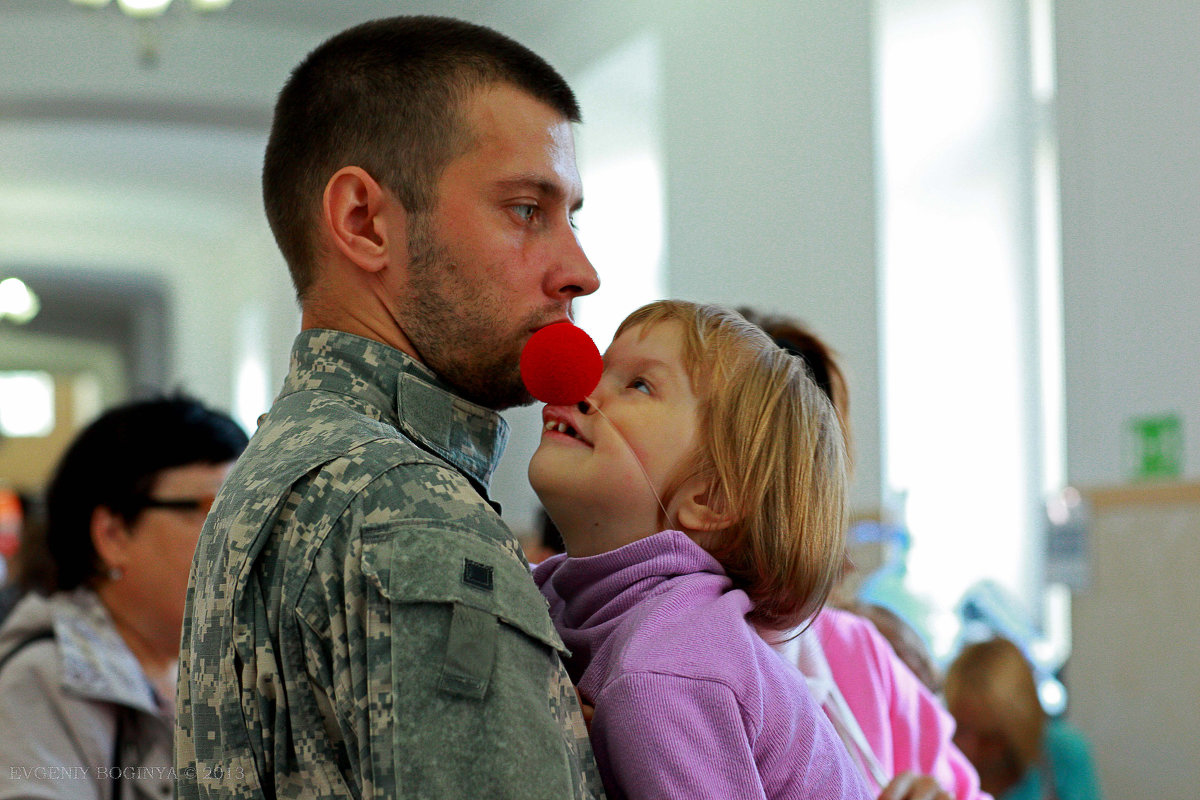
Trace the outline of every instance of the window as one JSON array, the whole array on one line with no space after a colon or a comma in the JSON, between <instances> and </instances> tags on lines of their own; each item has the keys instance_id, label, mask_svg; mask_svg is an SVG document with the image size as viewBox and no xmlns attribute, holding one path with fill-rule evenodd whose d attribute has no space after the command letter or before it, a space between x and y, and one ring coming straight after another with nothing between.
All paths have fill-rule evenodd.
<instances>
[{"instance_id":1,"label":"window","mask_svg":"<svg viewBox=\"0 0 1200 800\"><path fill-rule=\"evenodd\" d=\"M5 437L46 437L53 431L55 420L55 394L53 377L45 371L0 371L0 433Z\"/></svg>"},{"instance_id":2,"label":"window","mask_svg":"<svg viewBox=\"0 0 1200 800\"><path fill-rule=\"evenodd\" d=\"M923 623L938 656L946 656L957 630L952 611L965 589L982 580L993 580L1034 609L1042 603L1040 584L1043 498L1062 481L1061 352L1053 132L1050 126L1053 77L1049 74L1049 0L1027 4L1019 0L880 0L879 7L878 101L880 150L885 492L894 497L896 514L913 536L907 577L935 611Z\"/></svg>"}]
</instances>

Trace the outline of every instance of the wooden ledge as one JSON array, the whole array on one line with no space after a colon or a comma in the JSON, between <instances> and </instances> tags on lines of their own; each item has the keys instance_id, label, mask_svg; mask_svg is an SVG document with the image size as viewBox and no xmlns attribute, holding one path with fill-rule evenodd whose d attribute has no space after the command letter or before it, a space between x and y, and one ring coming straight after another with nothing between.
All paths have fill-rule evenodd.
<instances>
[{"instance_id":1,"label":"wooden ledge","mask_svg":"<svg viewBox=\"0 0 1200 800\"><path fill-rule=\"evenodd\" d=\"M1146 482L1104 487L1081 488L1080 492L1095 510L1121 507L1155 505L1179 505L1200 504L1200 483L1162 482Z\"/></svg>"}]
</instances>

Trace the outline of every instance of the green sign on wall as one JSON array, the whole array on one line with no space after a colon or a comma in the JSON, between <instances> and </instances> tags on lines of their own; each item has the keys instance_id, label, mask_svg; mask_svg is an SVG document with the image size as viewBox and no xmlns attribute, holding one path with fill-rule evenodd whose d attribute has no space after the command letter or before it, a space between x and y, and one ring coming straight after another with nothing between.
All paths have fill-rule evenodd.
<instances>
[{"instance_id":1,"label":"green sign on wall","mask_svg":"<svg viewBox=\"0 0 1200 800\"><path fill-rule=\"evenodd\" d=\"M1131 477L1138 480L1172 478L1182 477L1184 451L1182 423L1180 417L1174 413L1131 418L1127 423Z\"/></svg>"}]
</instances>

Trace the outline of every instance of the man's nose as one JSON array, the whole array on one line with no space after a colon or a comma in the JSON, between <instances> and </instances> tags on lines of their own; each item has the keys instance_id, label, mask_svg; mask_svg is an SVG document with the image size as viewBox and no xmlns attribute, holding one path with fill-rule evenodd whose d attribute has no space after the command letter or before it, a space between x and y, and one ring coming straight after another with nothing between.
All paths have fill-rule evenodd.
<instances>
[{"instance_id":1,"label":"man's nose","mask_svg":"<svg viewBox=\"0 0 1200 800\"><path fill-rule=\"evenodd\" d=\"M553 296L569 300L576 297L589 295L595 292L600 286L599 276L584 252L574 229L567 227L562 235L559 268L552 273L552 285L547 288Z\"/></svg>"}]
</instances>

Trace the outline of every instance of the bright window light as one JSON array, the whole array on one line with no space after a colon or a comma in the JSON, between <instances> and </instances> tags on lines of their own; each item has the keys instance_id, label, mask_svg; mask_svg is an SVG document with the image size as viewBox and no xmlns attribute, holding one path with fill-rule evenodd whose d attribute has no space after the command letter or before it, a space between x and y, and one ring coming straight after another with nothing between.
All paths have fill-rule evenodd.
<instances>
[{"instance_id":1,"label":"bright window light","mask_svg":"<svg viewBox=\"0 0 1200 800\"><path fill-rule=\"evenodd\" d=\"M258 358L248 357L243 360L238 369L235 385L235 416L246 431L252 432L256 429L259 416L267 411L270 405L270 400L265 368Z\"/></svg>"},{"instance_id":2,"label":"bright window light","mask_svg":"<svg viewBox=\"0 0 1200 800\"><path fill-rule=\"evenodd\" d=\"M263 343L267 340L267 323L264 309L257 305L249 305L239 313L238 326L238 365L234 388L234 415L245 430L252 433L256 430L259 416L268 410L271 404L271 397L267 379L266 360Z\"/></svg>"},{"instance_id":3,"label":"bright window light","mask_svg":"<svg viewBox=\"0 0 1200 800\"><path fill-rule=\"evenodd\" d=\"M602 277L603 295L579 301L578 323L592 334L601 350L607 346L620 323L631 311L662 296L661 265L663 246L662 191L658 165L651 153L634 153L624 159L587 166L581 178L587 188L588 204L579 216L581 245ZM609 301L601 304L601 297Z\"/></svg>"},{"instance_id":4,"label":"bright window light","mask_svg":"<svg viewBox=\"0 0 1200 800\"><path fill-rule=\"evenodd\" d=\"M577 153L586 202L577 216L580 242L602 279L601 291L576 301L577 323L591 334L602 351L609 343L619 323L633 310L664 295L663 263L665 254L664 186L659 115L660 100L658 43L652 36L642 36L617 49L572 82L587 113L588 123L577 130Z\"/></svg>"},{"instance_id":5,"label":"bright window light","mask_svg":"<svg viewBox=\"0 0 1200 800\"><path fill-rule=\"evenodd\" d=\"M878 64L883 235L883 354L885 362L885 469L888 494L904 499L899 514L913 537L907 575L911 588L932 603L932 618L925 621L942 658L949 631L943 623L967 589L982 581L994 581L1031 607L1040 607L1040 512L1046 483L1061 480L1061 323L1054 316L1059 289L1053 233L1053 157L1033 131L1034 81L1046 82L1045 69L1019 66L1029 62L1026 4L1009 0L883 0Z\"/></svg>"},{"instance_id":6,"label":"bright window light","mask_svg":"<svg viewBox=\"0 0 1200 800\"><path fill-rule=\"evenodd\" d=\"M38 371L10 371L0 373L0 434L6 437L45 437L53 431L55 418L55 397L53 377L49 373Z\"/></svg>"}]
</instances>

